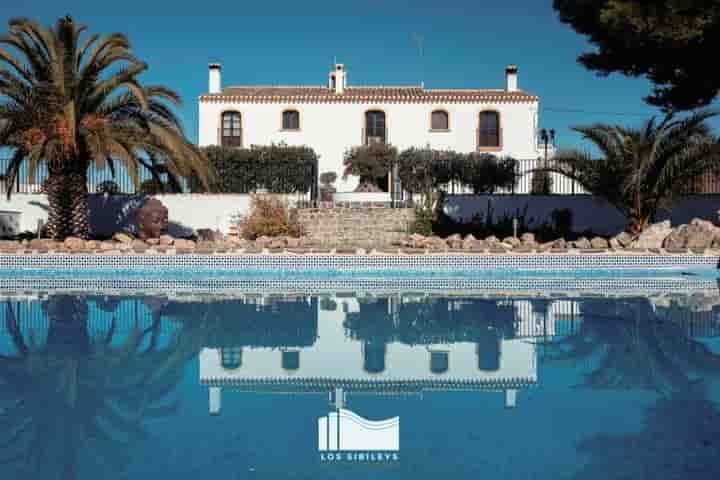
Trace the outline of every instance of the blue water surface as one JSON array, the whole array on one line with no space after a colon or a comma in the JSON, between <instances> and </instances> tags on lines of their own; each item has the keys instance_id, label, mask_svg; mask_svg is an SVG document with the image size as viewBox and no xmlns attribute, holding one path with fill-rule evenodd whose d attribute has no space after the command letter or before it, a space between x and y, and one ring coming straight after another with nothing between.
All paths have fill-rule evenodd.
<instances>
[{"instance_id":1,"label":"blue water surface","mask_svg":"<svg viewBox=\"0 0 720 480\"><path fill-rule=\"evenodd\" d=\"M435 478L582 479L720 479L720 296L716 288L700 290L636 292L508 292L382 293L370 291L277 294L238 291L196 292L4 290L0 296L0 478L43 479L269 478L326 479L344 478L415 479ZM321 450L318 421L341 407L373 422L399 416L399 447L378 459L370 442L365 451ZM211 389L219 393L220 403L213 405Z\"/></svg>"}]
</instances>

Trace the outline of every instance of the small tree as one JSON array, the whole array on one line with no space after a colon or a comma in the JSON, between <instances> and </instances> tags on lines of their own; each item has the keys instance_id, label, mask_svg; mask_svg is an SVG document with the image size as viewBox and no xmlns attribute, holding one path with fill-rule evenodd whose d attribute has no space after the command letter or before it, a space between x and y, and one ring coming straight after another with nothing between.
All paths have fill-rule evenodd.
<instances>
[{"instance_id":1,"label":"small tree","mask_svg":"<svg viewBox=\"0 0 720 480\"><path fill-rule=\"evenodd\" d=\"M515 184L517 179L517 161L510 157L505 157L499 158L491 154L485 153L469 153L463 157L460 170L453 175L460 183L472 189L474 194L489 193L493 193L499 188L511 189Z\"/></svg>"},{"instance_id":2,"label":"small tree","mask_svg":"<svg viewBox=\"0 0 720 480\"><path fill-rule=\"evenodd\" d=\"M330 171L329 172L325 172L320 175L319 179L323 189L330 190L334 188L333 185L337 178L337 173Z\"/></svg>"},{"instance_id":3,"label":"small tree","mask_svg":"<svg viewBox=\"0 0 720 480\"><path fill-rule=\"evenodd\" d=\"M343 175L343 180L350 176L355 176L359 177L359 189L362 189L364 185L373 185L384 191L387 191L387 186L383 180L390 171L398 156L397 148L383 143L372 143L365 146L360 146L354 147L346 151L343 163L345 167Z\"/></svg>"},{"instance_id":4,"label":"small tree","mask_svg":"<svg viewBox=\"0 0 720 480\"><path fill-rule=\"evenodd\" d=\"M286 236L297 237L301 235L302 231L301 227L293 213L288 208L287 202L279 198L270 196L258 196L254 195L251 199L251 204L250 213L240 219L239 225L242 236L247 239L253 240L262 236Z\"/></svg>"}]
</instances>

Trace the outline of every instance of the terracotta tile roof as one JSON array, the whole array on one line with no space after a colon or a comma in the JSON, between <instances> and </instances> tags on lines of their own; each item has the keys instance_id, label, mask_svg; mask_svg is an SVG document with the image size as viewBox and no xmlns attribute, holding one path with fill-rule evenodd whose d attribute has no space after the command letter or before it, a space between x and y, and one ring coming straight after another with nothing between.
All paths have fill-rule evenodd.
<instances>
[{"instance_id":1,"label":"terracotta tile roof","mask_svg":"<svg viewBox=\"0 0 720 480\"><path fill-rule=\"evenodd\" d=\"M389 86L347 87L342 94L335 94L328 87L320 86L238 86L224 88L221 94L207 94L200 96L200 102L242 102L265 103L279 102L288 103L364 103L387 102L412 103L471 103L478 102L521 103L536 102L539 98L523 91L509 92L502 90L460 89L427 89L417 86Z\"/></svg>"}]
</instances>

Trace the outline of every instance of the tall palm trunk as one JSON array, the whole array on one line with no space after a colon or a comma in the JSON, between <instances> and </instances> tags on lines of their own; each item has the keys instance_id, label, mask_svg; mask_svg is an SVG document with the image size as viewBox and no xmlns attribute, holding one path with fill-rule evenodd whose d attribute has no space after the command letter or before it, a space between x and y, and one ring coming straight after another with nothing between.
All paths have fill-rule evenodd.
<instances>
[{"instance_id":1,"label":"tall palm trunk","mask_svg":"<svg viewBox=\"0 0 720 480\"><path fill-rule=\"evenodd\" d=\"M61 240L72 234L72 217L70 213L71 197L71 193L68 187L68 175L52 174L48 175L44 185L44 189L48 199L48 213L47 234L49 238Z\"/></svg>"},{"instance_id":2,"label":"tall palm trunk","mask_svg":"<svg viewBox=\"0 0 720 480\"><path fill-rule=\"evenodd\" d=\"M50 173L45 183L44 188L48 198L48 213L47 236L53 239L61 240L69 236L73 236L86 239L90 236L87 176L84 172L76 173L64 173Z\"/></svg>"},{"instance_id":3,"label":"tall palm trunk","mask_svg":"<svg viewBox=\"0 0 720 480\"><path fill-rule=\"evenodd\" d=\"M70 175L68 186L70 197L69 211L71 223L71 231L73 236L85 239L88 239L90 234L89 217L88 192L87 185L87 174L84 172Z\"/></svg>"}]
</instances>

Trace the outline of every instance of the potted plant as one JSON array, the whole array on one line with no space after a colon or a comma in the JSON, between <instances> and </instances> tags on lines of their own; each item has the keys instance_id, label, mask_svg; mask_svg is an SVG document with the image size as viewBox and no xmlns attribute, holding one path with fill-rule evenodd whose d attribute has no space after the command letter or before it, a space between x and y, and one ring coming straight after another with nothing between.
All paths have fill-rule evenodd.
<instances>
[{"instance_id":1,"label":"potted plant","mask_svg":"<svg viewBox=\"0 0 720 480\"><path fill-rule=\"evenodd\" d=\"M337 180L337 176L336 172L329 171L321 174L319 178L321 184L320 191L320 200L323 202L333 202L336 190L333 184Z\"/></svg>"}]
</instances>

